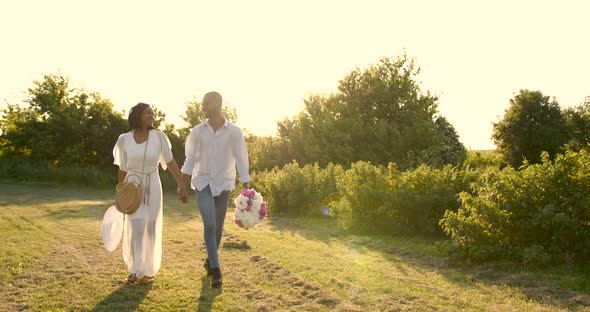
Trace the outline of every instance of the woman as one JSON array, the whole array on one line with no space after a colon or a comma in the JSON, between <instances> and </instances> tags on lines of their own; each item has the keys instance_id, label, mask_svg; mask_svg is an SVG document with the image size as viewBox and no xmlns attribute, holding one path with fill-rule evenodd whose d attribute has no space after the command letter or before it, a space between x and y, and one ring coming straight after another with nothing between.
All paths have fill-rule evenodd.
<instances>
[{"instance_id":1,"label":"woman","mask_svg":"<svg viewBox=\"0 0 590 312\"><path fill-rule=\"evenodd\" d=\"M125 281L132 283L140 280L151 280L160 268L162 249L162 189L158 171L158 163L165 171L168 167L178 184L178 196L184 204L187 200L187 190L182 180L180 171L172 155L170 141L163 132L153 129L154 113L149 104L139 103L130 110L128 120L131 131L120 135L113 152L114 158L114 164L119 166L118 179L119 183L125 181L133 181L140 182L143 190L142 203L136 212L130 215L125 215L122 247L124 260L127 265L129 274Z\"/></svg>"}]
</instances>

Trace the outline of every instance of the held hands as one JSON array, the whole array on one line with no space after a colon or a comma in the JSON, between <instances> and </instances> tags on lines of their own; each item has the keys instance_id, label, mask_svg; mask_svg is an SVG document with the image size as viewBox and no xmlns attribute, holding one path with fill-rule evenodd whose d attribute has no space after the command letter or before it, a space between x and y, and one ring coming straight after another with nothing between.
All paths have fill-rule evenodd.
<instances>
[{"instance_id":1,"label":"held hands","mask_svg":"<svg viewBox=\"0 0 590 312\"><path fill-rule=\"evenodd\" d=\"M177 190L177 194L179 198L182 203L187 203L188 201L188 195L186 187L184 184L179 184Z\"/></svg>"}]
</instances>

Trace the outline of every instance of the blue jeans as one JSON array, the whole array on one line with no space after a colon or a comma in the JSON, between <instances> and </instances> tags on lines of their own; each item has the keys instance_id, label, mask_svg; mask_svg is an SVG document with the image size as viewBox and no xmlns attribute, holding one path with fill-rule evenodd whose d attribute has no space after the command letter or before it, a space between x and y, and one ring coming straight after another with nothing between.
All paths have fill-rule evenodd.
<instances>
[{"instance_id":1,"label":"blue jeans","mask_svg":"<svg viewBox=\"0 0 590 312\"><path fill-rule=\"evenodd\" d=\"M203 221L204 233L204 240L211 268L219 268L219 263L218 250L221 240L225 217L229 203L230 190L224 191L218 196L213 197L209 184L200 191L196 190L196 198L199 210Z\"/></svg>"}]
</instances>

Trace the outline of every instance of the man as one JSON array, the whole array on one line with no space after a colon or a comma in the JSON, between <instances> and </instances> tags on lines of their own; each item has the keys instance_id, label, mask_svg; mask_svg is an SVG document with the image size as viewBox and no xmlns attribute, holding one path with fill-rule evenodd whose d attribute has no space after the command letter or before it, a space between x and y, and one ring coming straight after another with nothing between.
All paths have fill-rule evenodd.
<instances>
[{"instance_id":1,"label":"man","mask_svg":"<svg viewBox=\"0 0 590 312\"><path fill-rule=\"evenodd\" d=\"M204 239L208 256L204 264L208 276L212 276L211 286L217 288L222 285L222 278L218 254L218 250L221 240L224 220L229 203L230 191L234 189L237 168L243 188L247 189L250 180L248 154L242 130L224 118L222 114L222 96L216 92L209 92L203 97L202 108L207 120L193 128L187 138L185 147L186 157L182 170L184 183L186 183L192 175L191 185L196 191L197 202L204 225Z\"/></svg>"}]
</instances>

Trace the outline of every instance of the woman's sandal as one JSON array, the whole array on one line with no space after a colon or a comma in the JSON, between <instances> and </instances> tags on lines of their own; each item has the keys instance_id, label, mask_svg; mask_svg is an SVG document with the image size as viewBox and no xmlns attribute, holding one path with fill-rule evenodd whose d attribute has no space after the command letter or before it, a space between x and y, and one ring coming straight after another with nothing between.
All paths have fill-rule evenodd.
<instances>
[{"instance_id":1,"label":"woman's sandal","mask_svg":"<svg viewBox=\"0 0 590 312\"><path fill-rule=\"evenodd\" d=\"M150 282L152 281L154 277L152 276L145 276L141 278L140 281L143 282Z\"/></svg>"},{"instance_id":2,"label":"woman's sandal","mask_svg":"<svg viewBox=\"0 0 590 312\"><path fill-rule=\"evenodd\" d=\"M131 273L126 277L125 281L128 283L134 283L138 280L137 275L136 273Z\"/></svg>"}]
</instances>

